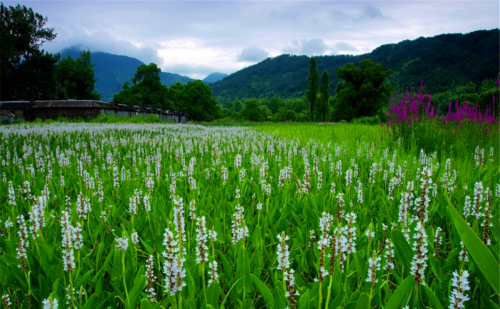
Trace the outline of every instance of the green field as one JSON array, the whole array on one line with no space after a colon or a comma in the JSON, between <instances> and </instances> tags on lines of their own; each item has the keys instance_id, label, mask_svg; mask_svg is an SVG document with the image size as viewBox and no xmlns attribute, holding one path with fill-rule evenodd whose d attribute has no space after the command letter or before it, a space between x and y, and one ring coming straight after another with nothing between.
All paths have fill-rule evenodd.
<instances>
[{"instance_id":1,"label":"green field","mask_svg":"<svg viewBox=\"0 0 500 309\"><path fill-rule=\"evenodd\" d=\"M387 135L380 126L341 124L255 124L240 127L152 124L51 123L47 124L0 126L0 294L8 308L40 308L45 303L58 303L59 308L430 308L454 307L463 300L466 308L498 308L499 286L499 142L493 139L456 156L454 151L426 152Z\"/></svg>"}]
</instances>

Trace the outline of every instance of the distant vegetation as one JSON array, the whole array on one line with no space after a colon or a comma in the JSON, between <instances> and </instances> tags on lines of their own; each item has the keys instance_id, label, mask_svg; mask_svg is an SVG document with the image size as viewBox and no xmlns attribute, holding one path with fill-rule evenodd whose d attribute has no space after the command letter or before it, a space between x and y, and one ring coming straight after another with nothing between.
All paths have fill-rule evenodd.
<instances>
[{"instance_id":1,"label":"distant vegetation","mask_svg":"<svg viewBox=\"0 0 500 309\"><path fill-rule=\"evenodd\" d=\"M421 92L432 94L432 103L438 113L444 114L450 102L470 102L483 109L491 106L492 98L498 95L499 86L495 82L499 65L499 29L477 31L467 34L445 34L434 37L384 45L367 54L357 56L345 55L315 57L284 55L268 59L230 75L215 73L209 75L201 82L175 74L162 72L155 63L146 65L134 58L97 52L93 54L73 48L63 51L63 57L45 52L41 49L43 42L56 39L55 29L46 27L47 19L24 6L6 7L2 6L1 100L42 99L95 99L184 111L195 121L229 120L306 122L314 119L324 121L354 121L368 123L385 121L391 94L395 97L424 82ZM23 33L19 37L10 33ZM314 66L307 69L312 61Z\"/></svg>"}]
</instances>

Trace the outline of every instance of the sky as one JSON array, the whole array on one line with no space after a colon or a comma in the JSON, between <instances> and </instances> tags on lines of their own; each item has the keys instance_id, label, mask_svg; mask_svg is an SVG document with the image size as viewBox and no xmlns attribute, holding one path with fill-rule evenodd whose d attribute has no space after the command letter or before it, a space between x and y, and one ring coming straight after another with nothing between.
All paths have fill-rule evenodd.
<instances>
[{"instance_id":1,"label":"sky","mask_svg":"<svg viewBox=\"0 0 500 309\"><path fill-rule=\"evenodd\" d=\"M311 56L345 54L361 54L369 52L381 45L446 33L466 33L483 29L499 28L500 5L498 1L336 1L234 1L30 1L14 2L4 1L4 5L25 5L48 18L47 27L53 27L58 38L43 45L44 50L55 53L72 46L88 49L92 52L101 51L134 57L147 64L154 62L164 71L201 79L214 71L229 74L268 58L283 54L306 55Z\"/></svg>"}]
</instances>

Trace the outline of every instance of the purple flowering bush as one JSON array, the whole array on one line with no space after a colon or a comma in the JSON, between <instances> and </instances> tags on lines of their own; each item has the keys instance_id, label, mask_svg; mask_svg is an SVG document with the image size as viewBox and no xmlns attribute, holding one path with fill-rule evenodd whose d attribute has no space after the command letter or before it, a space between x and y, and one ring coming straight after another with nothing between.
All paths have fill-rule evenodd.
<instances>
[{"instance_id":1,"label":"purple flowering bush","mask_svg":"<svg viewBox=\"0 0 500 309\"><path fill-rule=\"evenodd\" d=\"M498 107L494 96L491 105L484 109L479 108L477 104L466 102L449 103L448 110L445 116L439 116L439 111L432 101L432 96L421 91L416 91L412 89L405 94L397 94L391 98L389 109L387 115L386 132L396 140L400 140L408 148L415 147L429 151L447 152L459 156L474 150L477 146L484 147L491 146L497 148L498 144L493 141L498 141L499 135Z\"/></svg>"}]
</instances>

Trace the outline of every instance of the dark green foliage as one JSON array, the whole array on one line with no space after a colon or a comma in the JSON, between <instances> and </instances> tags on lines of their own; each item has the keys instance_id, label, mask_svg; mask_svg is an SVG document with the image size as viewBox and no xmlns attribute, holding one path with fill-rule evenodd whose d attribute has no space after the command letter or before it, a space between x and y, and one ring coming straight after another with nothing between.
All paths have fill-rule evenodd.
<instances>
[{"instance_id":1,"label":"dark green foliage","mask_svg":"<svg viewBox=\"0 0 500 309\"><path fill-rule=\"evenodd\" d=\"M251 99L247 99L244 104L243 108L239 114L240 118L245 120L262 122L267 120L270 115L270 110L265 105L261 105L257 99L253 98Z\"/></svg>"},{"instance_id":2,"label":"dark green foliage","mask_svg":"<svg viewBox=\"0 0 500 309\"><path fill-rule=\"evenodd\" d=\"M381 120L379 116L377 114L376 116L368 117L362 117L354 119L352 121L353 124L357 124L374 125L379 125L381 124Z\"/></svg>"},{"instance_id":3,"label":"dark green foliage","mask_svg":"<svg viewBox=\"0 0 500 309\"><path fill-rule=\"evenodd\" d=\"M329 74L327 70L323 70L323 71L320 88L320 99L319 97L320 103L320 110L322 118L323 123L324 122L326 121L326 117L328 113L330 96L329 91Z\"/></svg>"},{"instance_id":4,"label":"dark green foliage","mask_svg":"<svg viewBox=\"0 0 500 309\"><path fill-rule=\"evenodd\" d=\"M316 59L315 57L311 57L309 63L308 87L306 91L305 95L309 103L310 112L311 120L312 122L314 119L314 106L317 99L319 77L318 72L316 65Z\"/></svg>"},{"instance_id":5,"label":"dark green foliage","mask_svg":"<svg viewBox=\"0 0 500 309\"><path fill-rule=\"evenodd\" d=\"M119 93L115 94L113 98L113 102L117 102L127 104L156 107L170 109L172 108L172 102L168 100L168 88L160 83L160 70L153 62L149 65L140 65L132 80L133 84L131 87L127 82L123 87L123 90Z\"/></svg>"},{"instance_id":6,"label":"dark green foliage","mask_svg":"<svg viewBox=\"0 0 500 309\"><path fill-rule=\"evenodd\" d=\"M338 68L350 62L357 64L363 59L369 59L376 63L381 63L383 67L392 69L395 73L388 77L395 91L406 91L411 84L418 86L423 78L425 85L424 91L436 95L472 81L475 85L480 85L486 79L490 80L495 78L498 73L500 54L499 29L477 31L466 34L445 34L428 38L420 38L416 40L408 40L395 44L389 44L381 46L370 53L356 56L348 55L324 56L316 57L318 71L326 69L330 72L336 72ZM212 85L213 92L219 102L231 101L237 98L263 97L273 93L283 98L302 97L304 87L304 78L308 73L308 66L309 58L305 56L282 55L266 60L232 74L222 80ZM333 73L329 82L333 91L338 81ZM335 95L335 90L330 94Z\"/></svg>"},{"instance_id":7,"label":"dark green foliage","mask_svg":"<svg viewBox=\"0 0 500 309\"><path fill-rule=\"evenodd\" d=\"M101 95L94 91L94 87L96 79L94 76L94 69L92 64L90 51L82 51L79 57L74 60L69 56L61 59L57 65L56 71L57 83L57 99L100 100Z\"/></svg>"},{"instance_id":8,"label":"dark green foliage","mask_svg":"<svg viewBox=\"0 0 500 309\"><path fill-rule=\"evenodd\" d=\"M201 81L198 80L189 82L184 86L177 99L175 99L177 111L181 111L189 114L189 119L197 121L208 121L219 117L220 111L216 101L212 94L212 88ZM171 87L178 89L180 86L177 84Z\"/></svg>"},{"instance_id":9,"label":"dark green foliage","mask_svg":"<svg viewBox=\"0 0 500 309\"><path fill-rule=\"evenodd\" d=\"M382 107L388 100L391 89L391 85L383 82L392 72L392 70L383 70L382 64L374 64L371 60L365 59L360 62L359 68L352 63L347 64L337 70L337 78L341 80L338 84L336 101L334 113L334 118L339 119L352 120L350 119L366 116L370 117L379 113Z\"/></svg>"},{"instance_id":10,"label":"dark green foliage","mask_svg":"<svg viewBox=\"0 0 500 309\"><path fill-rule=\"evenodd\" d=\"M51 98L54 94L55 89L54 76L55 73L54 66L59 58L40 49L44 42L53 40L57 36L53 32L53 28L45 27L48 19L30 9L21 5L5 7L1 2L0 31L1 53L0 52L1 65L0 69L1 73L1 100L34 99L46 99Z\"/></svg>"}]
</instances>

